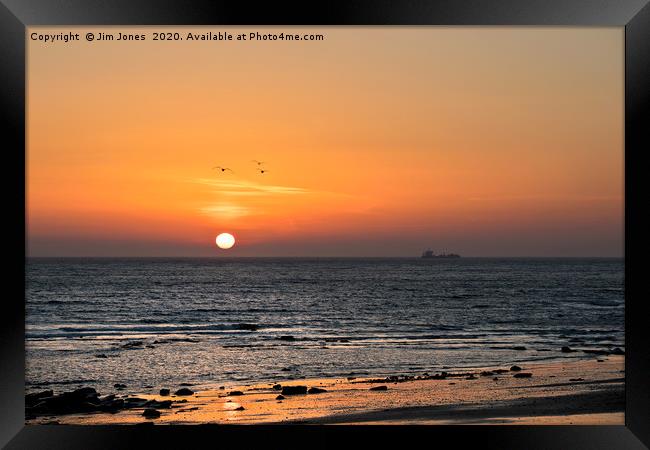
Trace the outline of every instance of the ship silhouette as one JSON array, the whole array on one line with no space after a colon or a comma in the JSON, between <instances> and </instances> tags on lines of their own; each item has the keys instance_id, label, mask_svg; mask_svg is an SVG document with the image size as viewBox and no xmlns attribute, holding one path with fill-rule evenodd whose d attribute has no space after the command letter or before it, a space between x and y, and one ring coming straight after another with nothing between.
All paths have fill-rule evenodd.
<instances>
[{"instance_id":1,"label":"ship silhouette","mask_svg":"<svg viewBox=\"0 0 650 450\"><path fill-rule=\"evenodd\" d=\"M430 248L422 253L422 258L460 258L460 255L453 253L448 253L434 254L434 253Z\"/></svg>"}]
</instances>

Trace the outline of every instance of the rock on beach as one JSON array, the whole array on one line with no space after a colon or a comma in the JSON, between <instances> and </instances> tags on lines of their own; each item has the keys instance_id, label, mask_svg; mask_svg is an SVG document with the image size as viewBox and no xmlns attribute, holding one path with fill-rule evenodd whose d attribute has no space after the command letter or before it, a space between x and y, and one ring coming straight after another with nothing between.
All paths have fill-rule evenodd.
<instances>
[{"instance_id":1,"label":"rock on beach","mask_svg":"<svg viewBox=\"0 0 650 450\"><path fill-rule=\"evenodd\" d=\"M299 385L297 386L284 386L282 389L281 394L286 396L287 395L297 395L306 394L308 390L306 386Z\"/></svg>"}]
</instances>

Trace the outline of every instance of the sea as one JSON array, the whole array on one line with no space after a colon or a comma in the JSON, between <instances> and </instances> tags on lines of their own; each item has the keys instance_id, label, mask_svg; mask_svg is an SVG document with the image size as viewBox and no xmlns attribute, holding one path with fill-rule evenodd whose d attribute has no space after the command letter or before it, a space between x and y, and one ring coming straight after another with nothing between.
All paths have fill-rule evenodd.
<instances>
[{"instance_id":1,"label":"sea","mask_svg":"<svg viewBox=\"0 0 650 450\"><path fill-rule=\"evenodd\" d=\"M386 258L28 258L26 267L26 391L49 389L64 391L83 386L94 386L100 393L115 392L114 383L126 384L128 391L138 392L187 384L205 388L317 377L376 376L431 373L469 368L518 365L542 361L595 357L583 349L624 349L624 262L623 258L465 258L452 259ZM563 345L579 351L563 354Z\"/></svg>"}]
</instances>

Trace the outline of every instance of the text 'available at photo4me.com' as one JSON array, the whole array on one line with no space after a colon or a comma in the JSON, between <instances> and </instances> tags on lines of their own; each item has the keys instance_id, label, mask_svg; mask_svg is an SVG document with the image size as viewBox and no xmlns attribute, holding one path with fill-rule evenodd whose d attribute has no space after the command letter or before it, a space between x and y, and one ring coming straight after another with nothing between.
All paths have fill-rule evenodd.
<instances>
[{"instance_id":1,"label":"text 'available at photo4me.com'","mask_svg":"<svg viewBox=\"0 0 650 450\"><path fill-rule=\"evenodd\" d=\"M202 42L206 41L223 42L243 41L252 42L316 42L326 40L326 35L318 33L304 33L280 31L272 33L255 31L233 32L215 30L217 31L197 32L159 31L132 33L121 31L110 32L104 31L95 31L75 32L71 31L55 33L47 32L40 33L36 31L29 33L29 39L47 44L67 44L79 42L127 42L150 41Z\"/></svg>"}]
</instances>

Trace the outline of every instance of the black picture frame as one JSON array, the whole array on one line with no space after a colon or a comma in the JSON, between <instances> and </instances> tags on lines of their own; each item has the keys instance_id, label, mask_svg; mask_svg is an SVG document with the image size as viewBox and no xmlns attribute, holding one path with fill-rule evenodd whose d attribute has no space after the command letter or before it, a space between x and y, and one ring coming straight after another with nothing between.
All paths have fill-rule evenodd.
<instances>
[{"instance_id":1,"label":"black picture frame","mask_svg":"<svg viewBox=\"0 0 650 450\"><path fill-rule=\"evenodd\" d=\"M644 260L649 253L648 234L650 226L643 189L647 184L645 152L650 150L650 134L645 127L650 107L650 0L468 0L422 1L359 0L288 3L238 1L126 0L0 0L0 79L4 168L2 177L7 233L4 244L8 255L4 272L7 285L1 306L3 322L0 331L1 370L0 375L0 444L10 448L115 448L188 447L188 442L200 438L217 445L248 445L249 435L266 440L268 444L309 446L350 440L354 437L411 441L416 433L433 445L479 445L483 448L515 448L538 449L559 448L588 449L639 448L650 445L650 348L646 332L644 305L649 299ZM257 426L129 427L24 425L25 242L25 73L26 27L36 25L156 25L499 25L522 26L613 26L625 28L625 277L626 401L625 426L535 426L337 427L303 426L291 427Z\"/></svg>"}]
</instances>

